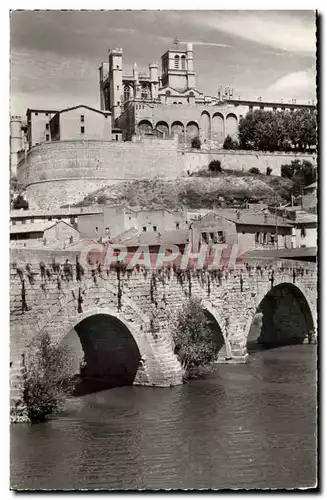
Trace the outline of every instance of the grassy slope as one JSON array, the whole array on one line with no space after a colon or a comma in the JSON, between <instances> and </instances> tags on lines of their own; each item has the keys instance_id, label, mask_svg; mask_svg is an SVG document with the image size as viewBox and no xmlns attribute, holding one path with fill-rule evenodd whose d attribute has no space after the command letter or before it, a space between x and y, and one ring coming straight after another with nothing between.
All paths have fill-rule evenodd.
<instances>
[{"instance_id":1,"label":"grassy slope","mask_svg":"<svg viewBox=\"0 0 327 500\"><path fill-rule=\"evenodd\" d=\"M219 196L231 200L248 198L260 200L270 203L286 199L292 184L288 179L262 175L232 174L224 172L216 176L195 177L180 178L174 181L161 179L152 180L127 181L117 185L104 187L90 194L76 206L88 206L96 203L103 204L119 203L124 202L130 206L153 208L165 208L173 210L186 206L190 208L208 208L217 203Z\"/></svg>"}]
</instances>

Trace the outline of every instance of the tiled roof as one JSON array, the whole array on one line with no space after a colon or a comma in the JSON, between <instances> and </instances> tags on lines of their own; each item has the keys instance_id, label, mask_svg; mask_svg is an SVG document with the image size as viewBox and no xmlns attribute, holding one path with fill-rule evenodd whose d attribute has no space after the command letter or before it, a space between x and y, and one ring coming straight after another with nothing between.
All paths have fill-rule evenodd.
<instances>
[{"instance_id":1,"label":"tiled roof","mask_svg":"<svg viewBox=\"0 0 327 500\"><path fill-rule=\"evenodd\" d=\"M266 220L263 213L249 212L245 210L241 210L240 217L238 220L237 215L237 211L223 210L217 210L214 212L218 215L239 225L248 225L271 226L276 226L276 225L284 227L292 227L292 224L281 217L277 217L277 221L275 215L268 214Z\"/></svg>"}]
</instances>

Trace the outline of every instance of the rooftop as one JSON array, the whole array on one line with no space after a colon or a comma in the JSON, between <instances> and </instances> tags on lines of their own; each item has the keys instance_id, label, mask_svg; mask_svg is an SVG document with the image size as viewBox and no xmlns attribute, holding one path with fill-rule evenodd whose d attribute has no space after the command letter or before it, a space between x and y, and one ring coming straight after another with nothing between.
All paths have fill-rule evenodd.
<instances>
[{"instance_id":1,"label":"rooftop","mask_svg":"<svg viewBox=\"0 0 327 500\"><path fill-rule=\"evenodd\" d=\"M269 226L292 227L292 224L281 217L278 216L277 219L274 215L268 214L266 218L264 214L252 211L248 211L245 209L240 211L240 218L237 217L237 211L234 211L226 209L218 209L214 211L218 215L223 217L228 220L240 225L248 225Z\"/></svg>"}]
</instances>

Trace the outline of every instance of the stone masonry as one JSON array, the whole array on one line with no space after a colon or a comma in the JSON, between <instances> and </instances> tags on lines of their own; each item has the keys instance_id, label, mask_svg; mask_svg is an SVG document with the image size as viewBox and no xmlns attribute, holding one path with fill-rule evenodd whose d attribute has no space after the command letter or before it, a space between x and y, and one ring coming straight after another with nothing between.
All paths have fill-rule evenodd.
<instances>
[{"instance_id":1,"label":"stone masonry","mask_svg":"<svg viewBox=\"0 0 327 500\"><path fill-rule=\"evenodd\" d=\"M211 160L219 159L223 169L233 169L239 171L246 171L253 167L259 168L260 172L265 174L268 166L272 169L273 175L280 175L281 164L290 163L293 159L315 161L312 155L298 154L253 152L251 151L232 151L212 149L191 150L179 146L177 140L165 140L153 139L136 142L114 142L97 140L75 141L57 141L41 144L30 149L25 158L19 163L17 171L18 181L26 187L27 198L31 208L57 208L65 204L72 204L82 200L89 193L103 186L136 179L175 179L181 176L186 176L188 172L195 172L203 168L206 169Z\"/></svg>"},{"instance_id":2,"label":"stone masonry","mask_svg":"<svg viewBox=\"0 0 327 500\"><path fill-rule=\"evenodd\" d=\"M181 271L170 269L152 271L139 268L129 271L110 269L84 270L84 275L77 270L76 253L64 251L26 250L11 250L10 290L11 331L10 335L11 391L11 403L20 398L22 387L22 359L27 353L29 343L42 332L46 331L59 342L64 341L68 333L84 319L96 314L105 314L117 319L126 326L137 344L141 357L141 361L134 382L145 385L168 386L182 383L182 369L174 353L171 333L173 318L190 296L200 298L204 309L212 315L220 327L225 343L218 357L218 361L244 362L247 357L247 337L258 307L269 292L285 287L295 300L299 296L306 307L307 325L316 328L316 268L314 264L291 261L248 261L244 270L223 269L216 271L197 270ZM72 263L70 276L64 273L63 265L67 258Z\"/></svg>"}]
</instances>

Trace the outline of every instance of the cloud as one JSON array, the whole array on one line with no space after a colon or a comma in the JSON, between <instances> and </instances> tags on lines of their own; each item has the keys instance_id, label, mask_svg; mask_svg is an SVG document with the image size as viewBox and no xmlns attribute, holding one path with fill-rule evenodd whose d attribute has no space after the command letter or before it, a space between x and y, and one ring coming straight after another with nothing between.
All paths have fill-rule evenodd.
<instances>
[{"instance_id":1,"label":"cloud","mask_svg":"<svg viewBox=\"0 0 327 500\"><path fill-rule=\"evenodd\" d=\"M232 46L228 44L224 44L215 42L209 42L197 41L187 40L185 41L179 41L179 43L185 45L188 43L192 43L193 45L204 46L211 46L225 48L232 48ZM164 37L160 36L162 37L157 37L157 39L171 46L173 43L173 39L168 37Z\"/></svg>"},{"instance_id":2,"label":"cloud","mask_svg":"<svg viewBox=\"0 0 327 500\"><path fill-rule=\"evenodd\" d=\"M220 31L257 43L281 50L309 54L315 53L316 48L315 23L314 12L307 11L303 14L296 11L289 12L269 11L237 11L233 12L223 11L210 13L212 15L206 15L202 12L198 17L198 22L213 30Z\"/></svg>"},{"instance_id":3,"label":"cloud","mask_svg":"<svg viewBox=\"0 0 327 500\"><path fill-rule=\"evenodd\" d=\"M268 87L267 92L271 94L278 94L284 96L291 97L308 98L310 97L315 98L316 90L316 76L315 72L313 68L308 68L307 70L301 71L292 72L287 74L280 78L274 83Z\"/></svg>"}]
</instances>

